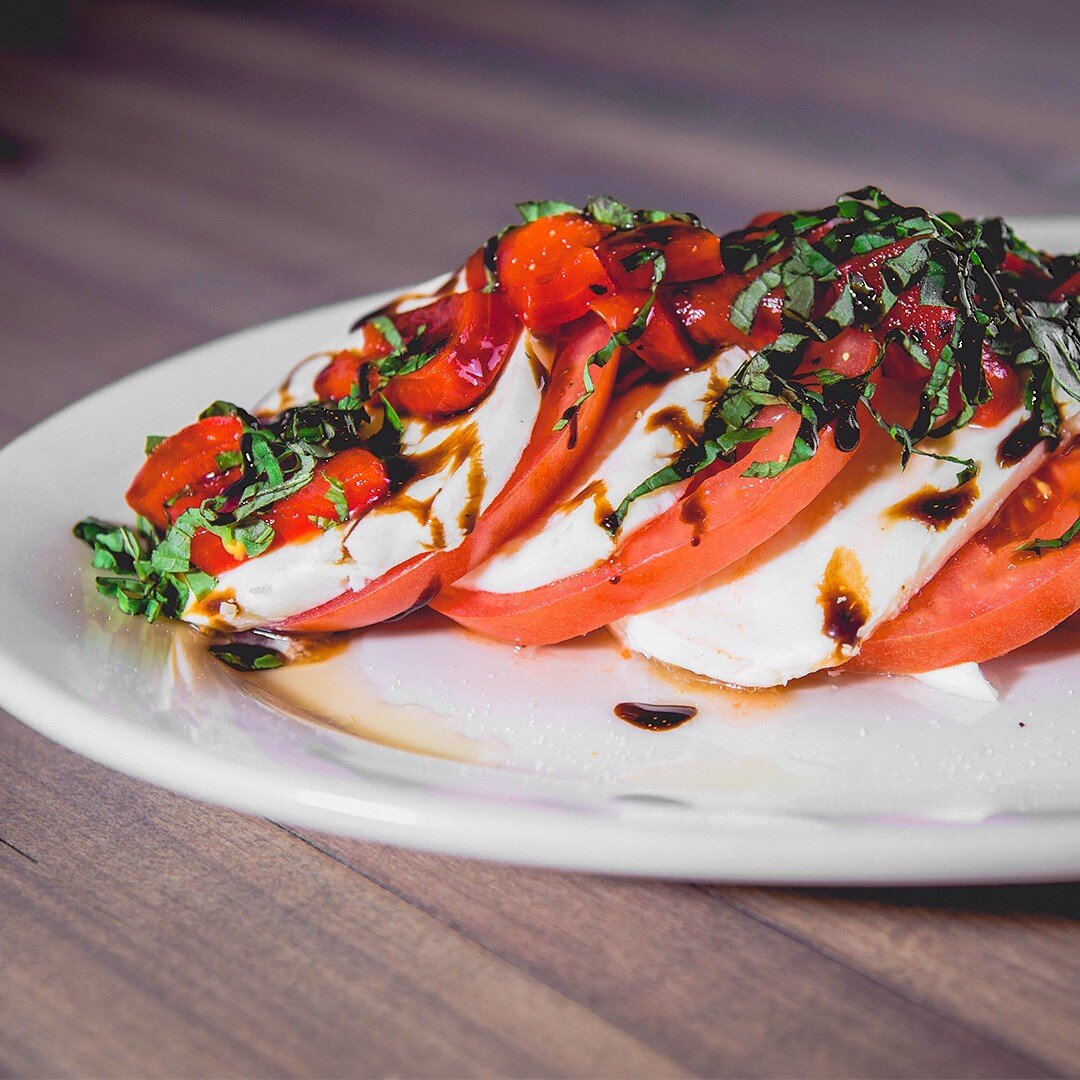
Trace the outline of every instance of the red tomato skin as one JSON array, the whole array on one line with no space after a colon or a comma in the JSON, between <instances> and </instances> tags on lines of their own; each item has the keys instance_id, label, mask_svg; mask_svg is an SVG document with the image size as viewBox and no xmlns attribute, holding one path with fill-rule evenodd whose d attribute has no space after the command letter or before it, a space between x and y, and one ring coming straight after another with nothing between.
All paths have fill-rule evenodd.
<instances>
[{"instance_id":1,"label":"red tomato skin","mask_svg":"<svg viewBox=\"0 0 1080 1080\"><path fill-rule=\"evenodd\" d=\"M487 392L513 347L520 328L506 302L497 295L480 292L465 292L440 296L427 305L402 313L388 315L406 344L422 349L440 347L437 355L417 371L391 378L382 391L399 412L431 419L451 415L473 406ZM338 351L316 379L313 387L322 400L340 400L359 388L367 393L379 388L379 375L368 362L387 355L391 348L383 335L370 324L364 327L364 341L359 348ZM419 343L414 340L421 327L425 333Z\"/></svg>"},{"instance_id":2,"label":"red tomato skin","mask_svg":"<svg viewBox=\"0 0 1080 1080\"><path fill-rule=\"evenodd\" d=\"M655 371L663 373L686 370L697 365L698 359L686 336L681 324L670 307L668 299L663 293L658 293L649 312L644 332L630 345L630 349Z\"/></svg>"},{"instance_id":3,"label":"red tomato skin","mask_svg":"<svg viewBox=\"0 0 1080 1080\"><path fill-rule=\"evenodd\" d=\"M644 331L628 347L655 371L672 372L694 367L699 363L699 358L671 304L667 291L660 288L648 312ZM603 318L613 333L624 331L633 323L641 309L649 300L650 291L617 293L607 296L597 296L589 306Z\"/></svg>"},{"instance_id":4,"label":"red tomato skin","mask_svg":"<svg viewBox=\"0 0 1080 1080\"><path fill-rule=\"evenodd\" d=\"M549 333L585 315L597 290L611 291L613 286L594 248L610 229L587 220L578 214L567 213L541 218L510 230L500 241L496 256L499 288L525 326L540 333Z\"/></svg>"},{"instance_id":5,"label":"red tomato skin","mask_svg":"<svg viewBox=\"0 0 1080 1080\"><path fill-rule=\"evenodd\" d=\"M460 578L531 521L548 504L557 500L579 461L587 453L599 431L619 371L618 353L604 368L592 367L595 393L580 406L575 423L554 432L554 425L582 393L585 360L605 345L611 332L596 316L588 316L575 325L566 327L556 346L556 356L529 441L509 481L478 519L472 532L458 548L420 554L355 592L347 593L315 609L300 613L278 624L278 629L302 632L329 632L358 628L391 619L431 601L441 588Z\"/></svg>"},{"instance_id":6,"label":"red tomato skin","mask_svg":"<svg viewBox=\"0 0 1080 1080\"><path fill-rule=\"evenodd\" d=\"M461 624L486 635L518 644L551 644L584 634L633 612L665 602L734 562L778 531L840 472L853 455L839 451L826 434L815 457L770 480L741 477L750 462L777 459L787 454L800 423L793 411L772 409L762 413L762 424L775 424L772 433L750 447L749 453L729 467L711 472L691 486L676 505L627 536L607 561L586 571L522 593L504 594L467 590L450 584L430 605Z\"/></svg>"},{"instance_id":7,"label":"red tomato skin","mask_svg":"<svg viewBox=\"0 0 1080 1080\"><path fill-rule=\"evenodd\" d=\"M431 419L449 416L472 407L487 393L514 347L520 332L520 326L506 302L494 293L470 292L455 295L447 299L457 303L457 314L449 326L450 338L434 358L417 371L391 378L383 391L388 401L401 413ZM425 341L434 337L431 329L424 334Z\"/></svg>"},{"instance_id":8,"label":"red tomato skin","mask_svg":"<svg viewBox=\"0 0 1080 1080\"><path fill-rule=\"evenodd\" d=\"M233 416L216 416L200 420L182 429L156 446L140 468L126 494L128 505L160 530L168 528L169 518L165 503L183 489L220 472L216 459L219 454L239 450L242 427L240 420Z\"/></svg>"},{"instance_id":9,"label":"red tomato skin","mask_svg":"<svg viewBox=\"0 0 1080 1080\"><path fill-rule=\"evenodd\" d=\"M1061 536L1080 516L1080 451L1049 458L1035 475L1013 493L990 524L963 546L898 616L883 625L862 644L859 654L844 666L852 670L879 673L912 674L966 662L985 662L1037 639L1080 609L1080 542L1038 555L1017 550L1033 539ZM1049 508L1037 497L1041 484L1055 493L1056 501Z\"/></svg>"},{"instance_id":10,"label":"red tomato skin","mask_svg":"<svg viewBox=\"0 0 1080 1080\"><path fill-rule=\"evenodd\" d=\"M1077 296L1080 292L1080 271L1069 277L1049 294L1049 299L1053 301L1059 301Z\"/></svg>"},{"instance_id":11,"label":"red tomato skin","mask_svg":"<svg viewBox=\"0 0 1080 1080\"><path fill-rule=\"evenodd\" d=\"M597 248L597 253L615 287L620 291L647 292L651 287L653 276L653 263L648 261L629 271L623 262L643 249L657 249L663 252L665 261L663 281L669 285L715 277L723 271L719 236L706 229L683 222L667 221L614 232L601 241Z\"/></svg>"}]
</instances>

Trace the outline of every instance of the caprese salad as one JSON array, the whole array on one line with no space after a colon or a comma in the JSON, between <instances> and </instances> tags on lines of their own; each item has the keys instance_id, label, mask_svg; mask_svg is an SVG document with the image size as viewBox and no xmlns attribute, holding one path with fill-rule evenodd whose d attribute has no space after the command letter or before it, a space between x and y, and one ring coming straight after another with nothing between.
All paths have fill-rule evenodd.
<instances>
[{"instance_id":1,"label":"caprese salad","mask_svg":"<svg viewBox=\"0 0 1080 1080\"><path fill-rule=\"evenodd\" d=\"M134 528L86 519L74 531L93 547L98 589L131 614L171 617L239 637L214 647L225 661L248 670L279 665L283 656L269 637L357 629L429 606L482 634L518 644L545 645L607 627L630 650L738 687L771 687L828 667L889 674L960 670L1035 640L1080 607L1080 452L1071 448L1080 424L1080 256L1050 256L1027 245L999 218L966 219L901 205L869 186L816 211L760 214L746 228L718 237L690 214L634 210L614 200L520 203L521 221L488 240L454 273L361 317L336 344L299 362L278 389L251 410L219 400L173 436L151 438L126 500L138 516Z\"/></svg>"}]
</instances>

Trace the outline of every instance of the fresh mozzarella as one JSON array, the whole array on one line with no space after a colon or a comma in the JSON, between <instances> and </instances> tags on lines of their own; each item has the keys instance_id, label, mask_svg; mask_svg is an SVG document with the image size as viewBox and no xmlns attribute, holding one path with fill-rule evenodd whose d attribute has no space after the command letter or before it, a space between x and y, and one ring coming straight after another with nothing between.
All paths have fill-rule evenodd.
<instances>
[{"instance_id":1,"label":"fresh mozzarella","mask_svg":"<svg viewBox=\"0 0 1080 1080\"><path fill-rule=\"evenodd\" d=\"M939 691L981 702L994 703L998 702L998 692L988 680L976 662L966 662L948 667L916 674L911 677Z\"/></svg>"},{"instance_id":2,"label":"fresh mozzarella","mask_svg":"<svg viewBox=\"0 0 1080 1080\"><path fill-rule=\"evenodd\" d=\"M630 649L727 683L751 687L777 685L819 669L843 664L877 625L894 616L968 538L986 523L1009 493L1037 468L1044 455L1036 450L1011 468L998 465L995 452L1004 435L1024 418L1019 409L994 428L965 427L934 445L935 452L977 460L982 466L975 484L957 490L955 463L914 455L905 471L898 468L896 444L875 426L867 425L857 461L783 530L744 559L669 604L622 619L611 628ZM927 524L910 507L937 493L954 500L964 513Z\"/></svg>"},{"instance_id":3,"label":"fresh mozzarella","mask_svg":"<svg viewBox=\"0 0 1080 1080\"><path fill-rule=\"evenodd\" d=\"M418 468L418 476L357 521L334 527L309 539L285 544L219 575L216 594L233 607L209 613L197 602L190 603L184 619L198 624L245 629L283 619L326 602L350 589L357 591L392 568L426 551L453 549L463 542L475 521L505 485L528 442L540 404L541 388L530 354L533 350L530 337L523 333L488 394L471 410L437 425L408 417L402 437L403 456Z\"/></svg>"},{"instance_id":4,"label":"fresh mozzarella","mask_svg":"<svg viewBox=\"0 0 1080 1080\"><path fill-rule=\"evenodd\" d=\"M612 427L593 456L593 466L584 473L575 494L537 527L501 550L460 582L461 587L497 593L514 593L536 588L599 564L611 555L617 542L601 523L606 514L646 477L670 464L684 448L687 435L700 431L710 407L747 354L735 347L718 356L712 364L674 377L659 390L654 386L640 386L626 393L622 415L634 418L629 427ZM632 503L620 533L622 537L669 509L680 498L688 480L651 492Z\"/></svg>"}]
</instances>

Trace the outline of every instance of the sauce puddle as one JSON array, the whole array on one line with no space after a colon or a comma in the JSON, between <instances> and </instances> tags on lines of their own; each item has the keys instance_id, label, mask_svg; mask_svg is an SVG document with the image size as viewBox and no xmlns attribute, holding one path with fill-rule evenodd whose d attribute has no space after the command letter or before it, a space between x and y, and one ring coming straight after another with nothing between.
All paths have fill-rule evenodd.
<instances>
[{"instance_id":1,"label":"sauce puddle","mask_svg":"<svg viewBox=\"0 0 1080 1080\"><path fill-rule=\"evenodd\" d=\"M615 706L614 712L617 717L641 729L652 731L664 731L673 729L687 722L697 715L697 707L690 705L658 705L635 702L622 702Z\"/></svg>"}]
</instances>

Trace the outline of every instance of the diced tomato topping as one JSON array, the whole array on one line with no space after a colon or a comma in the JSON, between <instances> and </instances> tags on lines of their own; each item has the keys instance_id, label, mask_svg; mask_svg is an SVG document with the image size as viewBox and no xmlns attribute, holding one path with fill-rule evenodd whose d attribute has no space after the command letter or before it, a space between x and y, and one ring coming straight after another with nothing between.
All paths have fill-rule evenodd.
<instances>
[{"instance_id":1,"label":"diced tomato topping","mask_svg":"<svg viewBox=\"0 0 1080 1080\"><path fill-rule=\"evenodd\" d=\"M594 248L610 230L577 214L566 213L541 218L510 230L500 242L496 258L499 284L511 306L528 328L546 334L584 315L589 309L589 302L597 295L615 288Z\"/></svg>"},{"instance_id":2,"label":"diced tomato topping","mask_svg":"<svg viewBox=\"0 0 1080 1080\"><path fill-rule=\"evenodd\" d=\"M517 339L519 326L505 301L496 294L465 292L445 295L420 308L387 316L392 321L409 353L418 356L434 351L436 355L412 372L394 376L385 383L371 363L390 354L390 344L371 323L364 327L364 341L358 348L339 351L315 380L315 391L323 399L339 400L359 388L364 395L381 388L390 402L400 412L428 418L444 417L471 407L487 392Z\"/></svg>"},{"instance_id":3,"label":"diced tomato topping","mask_svg":"<svg viewBox=\"0 0 1080 1080\"><path fill-rule=\"evenodd\" d=\"M331 477L340 484L350 520L359 517L388 494L389 482L383 462L363 448L352 448L340 452L318 466L312 480L300 490L271 506L263 516L274 531L274 538L268 550L316 535L322 526L314 519L338 520L338 509L328 497ZM207 573L219 575L247 559L242 549L227 550L219 536L205 530L198 530L192 538L191 552L192 562ZM169 521L176 521L185 510L202 504L205 499L220 493L237 478L238 471L234 470L229 476L213 478L177 499L169 509Z\"/></svg>"},{"instance_id":4,"label":"diced tomato topping","mask_svg":"<svg viewBox=\"0 0 1080 1080\"><path fill-rule=\"evenodd\" d=\"M385 387L385 396L399 412L427 418L446 416L469 409L487 392L516 343L520 327L507 303L495 293L469 292L448 297L446 302L456 304L453 320L445 328L427 329L413 345L422 353L437 347L436 355L415 372L394 376Z\"/></svg>"},{"instance_id":5,"label":"diced tomato topping","mask_svg":"<svg viewBox=\"0 0 1080 1080\"><path fill-rule=\"evenodd\" d=\"M830 340L810 345L806 351L803 364L810 372L822 369L833 372L845 378L852 378L862 375L873 367L880 352L880 345L876 337L870 332L849 327Z\"/></svg>"},{"instance_id":6,"label":"diced tomato topping","mask_svg":"<svg viewBox=\"0 0 1080 1080\"><path fill-rule=\"evenodd\" d=\"M1080 271L1070 276L1050 293L1049 299L1053 301L1058 301L1075 297L1080 293Z\"/></svg>"},{"instance_id":7,"label":"diced tomato topping","mask_svg":"<svg viewBox=\"0 0 1080 1080\"><path fill-rule=\"evenodd\" d=\"M170 523L165 503L180 491L222 471L217 460L219 454L239 451L242 426L240 420L233 415L208 417L184 428L160 443L152 450L129 488L126 498L130 507L160 529L165 529Z\"/></svg>"},{"instance_id":8,"label":"diced tomato topping","mask_svg":"<svg viewBox=\"0 0 1080 1080\"><path fill-rule=\"evenodd\" d=\"M726 345L750 345L750 337L734 327L730 320L731 306L737 296L747 285L747 279L736 275L726 274L708 281L693 283L674 289L671 294L671 304L700 357L707 357L717 349Z\"/></svg>"},{"instance_id":9,"label":"diced tomato topping","mask_svg":"<svg viewBox=\"0 0 1080 1080\"><path fill-rule=\"evenodd\" d=\"M664 283L674 284L714 277L723 271L719 237L709 230L683 222L669 221L645 225L612 233L598 244L597 253L614 285L621 290L638 291L650 289L653 276L653 262L649 260L630 270L624 263L642 251L649 249L662 251L665 260Z\"/></svg>"}]
</instances>

